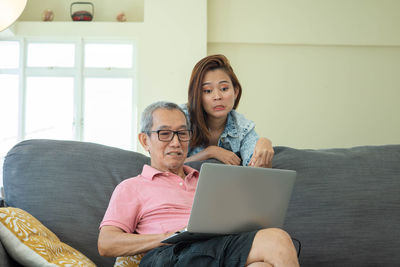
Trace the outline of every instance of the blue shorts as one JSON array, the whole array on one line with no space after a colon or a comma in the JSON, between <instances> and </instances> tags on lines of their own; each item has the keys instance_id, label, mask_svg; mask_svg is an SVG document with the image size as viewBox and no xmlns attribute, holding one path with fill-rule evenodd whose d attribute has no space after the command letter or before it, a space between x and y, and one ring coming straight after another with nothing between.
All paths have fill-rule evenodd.
<instances>
[{"instance_id":1,"label":"blue shorts","mask_svg":"<svg viewBox=\"0 0 400 267\"><path fill-rule=\"evenodd\" d=\"M235 235L229 235L213 238L208 240L192 242L181 242L176 244L163 246L150 250L142 259L140 263L140 267L145 267L149 266L153 267L178 266L186 266L201 267L205 266L209 267L226 266L245 266L246 261L254 239L255 235L258 231L253 231Z\"/></svg>"}]
</instances>

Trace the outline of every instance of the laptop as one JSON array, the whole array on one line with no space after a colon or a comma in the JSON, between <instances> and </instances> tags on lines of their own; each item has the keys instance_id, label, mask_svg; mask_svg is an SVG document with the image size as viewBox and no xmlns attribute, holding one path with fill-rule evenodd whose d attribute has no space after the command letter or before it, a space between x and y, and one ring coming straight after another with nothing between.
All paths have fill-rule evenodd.
<instances>
[{"instance_id":1,"label":"laptop","mask_svg":"<svg viewBox=\"0 0 400 267\"><path fill-rule=\"evenodd\" d=\"M192 208L188 224L185 230L178 232L163 240L162 243L176 243L182 241L192 241L214 237L220 235L234 234L266 228L275 227L282 228L294 185L297 172L289 170L249 167L210 163L204 163L201 168Z\"/></svg>"}]
</instances>

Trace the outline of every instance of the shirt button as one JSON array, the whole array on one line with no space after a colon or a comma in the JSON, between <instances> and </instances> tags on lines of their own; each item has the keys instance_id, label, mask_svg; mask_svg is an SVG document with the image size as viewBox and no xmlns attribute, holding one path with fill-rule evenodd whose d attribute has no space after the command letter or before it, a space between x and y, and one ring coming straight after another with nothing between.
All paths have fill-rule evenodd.
<instances>
[{"instance_id":1,"label":"shirt button","mask_svg":"<svg viewBox=\"0 0 400 267\"><path fill-rule=\"evenodd\" d=\"M183 184L184 183L180 182L179 185L182 186Z\"/></svg>"}]
</instances>

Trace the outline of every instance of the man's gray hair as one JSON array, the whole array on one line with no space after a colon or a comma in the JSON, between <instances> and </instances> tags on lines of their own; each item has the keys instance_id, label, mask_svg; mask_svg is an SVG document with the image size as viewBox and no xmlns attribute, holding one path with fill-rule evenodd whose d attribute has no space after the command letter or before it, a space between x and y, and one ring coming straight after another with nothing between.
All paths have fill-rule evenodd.
<instances>
[{"instance_id":1,"label":"man's gray hair","mask_svg":"<svg viewBox=\"0 0 400 267\"><path fill-rule=\"evenodd\" d=\"M159 101L151 104L145 108L146 109L142 112L141 121L141 132L144 133L148 133L151 131L153 124L153 112L158 109L177 110L181 111L182 113L185 117L186 121L187 129L190 129L190 123L187 117L182 109L177 104L170 102L163 101Z\"/></svg>"}]
</instances>

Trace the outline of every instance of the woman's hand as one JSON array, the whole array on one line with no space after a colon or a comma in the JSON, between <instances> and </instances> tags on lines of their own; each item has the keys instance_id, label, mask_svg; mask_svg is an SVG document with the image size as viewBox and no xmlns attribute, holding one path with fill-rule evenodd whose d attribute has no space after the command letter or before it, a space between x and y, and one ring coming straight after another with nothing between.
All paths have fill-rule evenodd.
<instances>
[{"instance_id":1,"label":"woman's hand","mask_svg":"<svg viewBox=\"0 0 400 267\"><path fill-rule=\"evenodd\" d=\"M209 146L203 151L208 154L208 158L214 158L224 163L224 164L235 165L240 165L241 161L241 159L233 152L217 146Z\"/></svg>"},{"instance_id":2,"label":"woman's hand","mask_svg":"<svg viewBox=\"0 0 400 267\"><path fill-rule=\"evenodd\" d=\"M274 149L273 149L271 141L269 139L261 137L257 142L254 150L252 158L250 160L249 166L260 167L271 168L272 166L272 161L274 154Z\"/></svg>"}]
</instances>

